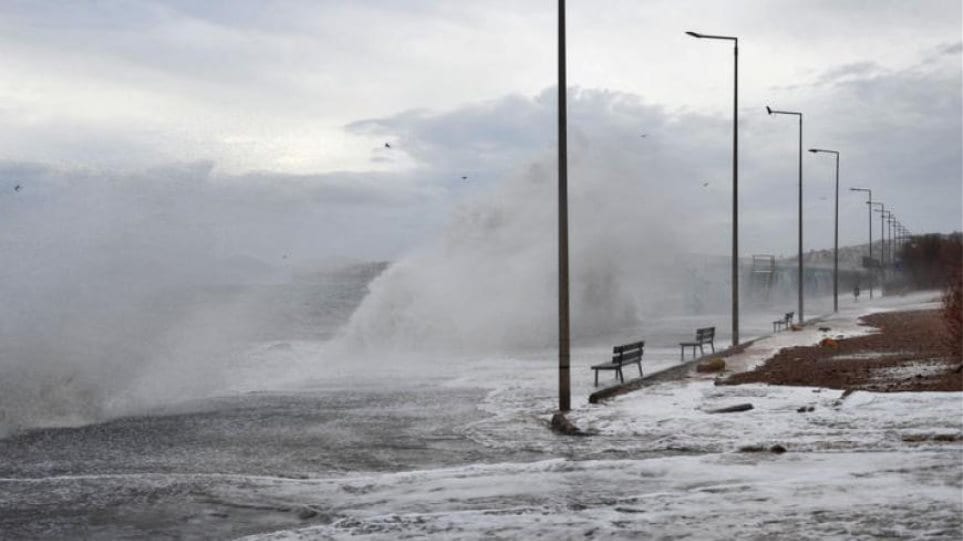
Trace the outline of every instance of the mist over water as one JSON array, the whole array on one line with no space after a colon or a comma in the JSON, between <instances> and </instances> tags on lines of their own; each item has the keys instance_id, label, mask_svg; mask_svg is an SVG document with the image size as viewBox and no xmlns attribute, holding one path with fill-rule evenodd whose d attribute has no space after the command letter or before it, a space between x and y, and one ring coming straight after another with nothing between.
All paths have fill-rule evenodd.
<instances>
[{"instance_id":1,"label":"mist over water","mask_svg":"<svg viewBox=\"0 0 963 541\"><path fill-rule=\"evenodd\" d=\"M354 346L456 350L492 352L545 347L557 342L557 183L554 166L548 158L504 182L482 197L460 206L441 238L390 266L370 287L371 291L348 324L343 338ZM652 198L650 187L603 154L583 153L571 169L571 297L573 337L589 340L637 326L643 318L668 304L676 306L682 283L676 267L681 246L670 210L676 202Z\"/></svg>"},{"instance_id":2,"label":"mist over water","mask_svg":"<svg viewBox=\"0 0 963 541\"><path fill-rule=\"evenodd\" d=\"M625 333L637 336L644 317L687 310L683 298L691 277L688 253L723 252L716 244L726 238L726 231L712 226L717 214L724 213L729 199L714 186L706 190L704 179L718 174L712 169L727 158L704 140L716 132L725 133L725 123L691 114L673 117L630 96L612 92L583 90L572 93L569 174L570 290L573 338L590 342ZM557 343L557 167L554 144L501 177L497 182L456 207L441 237L400 259L370 285L371 293L350 320L341 339L351 348L440 350L482 353L546 347ZM548 91L527 102L522 113L517 99L493 103L487 111L500 117L536 119L547 138L554 138L555 95ZM465 122L476 122L485 115L472 109ZM668 146L667 141L687 141L684 147ZM431 128L445 123L427 120L422 123ZM522 135L505 134L509 142ZM714 307L713 299L706 299L706 308Z\"/></svg>"},{"instance_id":3,"label":"mist over water","mask_svg":"<svg viewBox=\"0 0 963 541\"><path fill-rule=\"evenodd\" d=\"M253 181L240 186L211 174L210 164L191 164L126 175L7 164L0 177L23 188L0 197L3 224L0 241L4 262L0 270L0 435L18 428L80 424L157 408L226 391L245 376L237 368L247 363L252 342L276 340L323 340L342 324L363 293L363 284L384 266L362 268L357 280L323 274L334 262L293 262L312 225L311 191L300 187L287 196L284 185L270 189Z\"/></svg>"},{"instance_id":4,"label":"mist over water","mask_svg":"<svg viewBox=\"0 0 963 541\"><path fill-rule=\"evenodd\" d=\"M4 308L0 314L0 431L33 426L75 424L149 411L188 400L353 372L373 372L411 357L436 358L443 354L497 355L548 348L557 342L557 172L553 145L548 144L508 165L492 163L493 177L463 193L451 190L442 198L438 179L418 170L372 178L220 176L206 162L125 174L8 164L1 172L4 182L24 184L25 190L0 197L0 244L6 263L0 272ZM569 187L572 334L581 345L644 337L647 325L669 314L725 310L727 286L717 269L693 264L693 253L720 253L728 231L714 223L729 207L725 193L702 181L728 158L704 142L727 129L726 123L699 116L672 117L623 94L583 91L573 97ZM429 224L441 208L448 223L388 264L343 265L346 260L374 260L411 234L412 215ZM553 102L548 92L529 100L509 99L493 107L528 107L527 116L551 134ZM689 141L683 150L663 146L669 141ZM399 146L420 135L406 132ZM639 125L653 135L639 138ZM384 180L386 193L373 188Z\"/></svg>"}]
</instances>

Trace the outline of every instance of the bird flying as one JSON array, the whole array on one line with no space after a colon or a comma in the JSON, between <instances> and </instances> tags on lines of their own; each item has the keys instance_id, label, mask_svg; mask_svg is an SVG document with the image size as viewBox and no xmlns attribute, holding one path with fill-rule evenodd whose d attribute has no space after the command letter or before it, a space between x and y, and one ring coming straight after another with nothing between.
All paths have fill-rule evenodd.
<instances>
[{"instance_id":1,"label":"bird flying","mask_svg":"<svg viewBox=\"0 0 963 541\"><path fill-rule=\"evenodd\" d=\"M385 142L384 145L384 147L389 149L392 148L391 145L387 142Z\"/></svg>"},{"instance_id":2,"label":"bird flying","mask_svg":"<svg viewBox=\"0 0 963 541\"><path fill-rule=\"evenodd\" d=\"M22 186L18 184L18 185L15 186L15 191L17 192L21 191L22 187Z\"/></svg>"}]
</instances>

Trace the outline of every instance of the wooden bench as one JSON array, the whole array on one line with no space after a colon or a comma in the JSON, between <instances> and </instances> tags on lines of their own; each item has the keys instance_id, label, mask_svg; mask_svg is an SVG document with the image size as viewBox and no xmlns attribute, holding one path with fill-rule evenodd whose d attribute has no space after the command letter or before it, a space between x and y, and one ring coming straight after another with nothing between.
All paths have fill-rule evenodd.
<instances>
[{"instance_id":1,"label":"wooden bench","mask_svg":"<svg viewBox=\"0 0 963 541\"><path fill-rule=\"evenodd\" d=\"M602 363L591 367L595 372L595 386L598 386L598 375L600 370L615 370L618 377L623 384L624 382L622 367L627 364L637 364L640 372L640 379L643 374L641 366L641 360L644 350L644 341L637 342L613 347L613 356L611 362Z\"/></svg>"},{"instance_id":2,"label":"wooden bench","mask_svg":"<svg viewBox=\"0 0 963 541\"><path fill-rule=\"evenodd\" d=\"M684 360L684 356L685 348L691 347L693 352L693 358L695 358L695 350L698 346L701 355L704 355L704 345L709 343L712 353L714 353L714 341L715 327L709 327L707 328L700 328L696 330L695 340L691 342L680 342L681 354L681 360Z\"/></svg>"},{"instance_id":3,"label":"wooden bench","mask_svg":"<svg viewBox=\"0 0 963 541\"><path fill-rule=\"evenodd\" d=\"M788 328L791 326L794 316L794 312L787 312L782 319L773 321L773 332L776 332L782 328Z\"/></svg>"}]
</instances>

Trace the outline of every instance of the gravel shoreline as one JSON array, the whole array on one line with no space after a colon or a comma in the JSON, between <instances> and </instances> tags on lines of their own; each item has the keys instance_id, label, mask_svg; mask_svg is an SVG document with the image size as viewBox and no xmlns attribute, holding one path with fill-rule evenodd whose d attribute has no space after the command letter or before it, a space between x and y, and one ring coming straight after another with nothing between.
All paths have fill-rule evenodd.
<instances>
[{"instance_id":1,"label":"gravel shoreline","mask_svg":"<svg viewBox=\"0 0 963 541\"><path fill-rule=\"evenodd\" d=\"M831 327L825 334L827 339L819 346L785 348L756 370L732 375L719 384L765 383L776 385L809 386L882 392L923 391L963 391L963 365L959 356L954 353L947 340L948 334L938 310L916 310L910 311L877 313L861 317L860 323L878 328L879 332L864 336L835 340Z\"/></svg>"}]
</instances>

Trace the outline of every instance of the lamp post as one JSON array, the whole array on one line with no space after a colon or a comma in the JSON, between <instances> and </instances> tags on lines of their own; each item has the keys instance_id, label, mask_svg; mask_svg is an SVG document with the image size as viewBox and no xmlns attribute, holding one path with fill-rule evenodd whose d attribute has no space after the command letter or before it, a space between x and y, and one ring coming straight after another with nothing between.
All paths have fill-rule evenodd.
<instances>
[{"instance_id":1,"label":"lamp post","mask_svg":"<svg viewBox=\"0 0 963 541\"><path fill-rule=\"evenodd\" d=\"M886 213L885 224L888 241L887 246L887 257L889 266L892 267L894 260L894 249L895 245L892 228L892 223L894 214L891 210L887 210Z\"/></svg>"},{"instance_id":2,"label":"lamp post","mask_svg":"<svg viewBox=\"0 0 963 541\"><path fill-rule=\"evenodd\" d=\"M868 229L869 233L869 260L872 261L872 217L871 206L868 206L868 221L869 225ZM872 205L872 190L867 188L851 187L849 191L862 192L868 192L868 198L867 205ZM870 299L873 298L873 271L870 267L870 280L869 289Z\"/></svg>"},{"instance_id":3,"label":"lamp post","mask_svg":"<svg viewBox=\"0 0 963 541\"><path fill-rule=\"evenodd\" d=\"M733 120L733 144L732 175L733 179L732 214L732 244L731 267L732 299L732 346L739 345L739 285L738 262L738 37L702 34L695 32L687 31L687 35L700 39L708 39L733 41L734 65Z\"/></svg>"},{"instance_id":4,"label":"lamp post","mask_svg":"<svg viewBox=\"0 0 963 541\"><path fill-rule=\"evenodd\" d=\"M567 178L567 112L565 0L559 0L558 7L558 169L558 273L559 284L558 304L559 310L559 409L563 412L570 411L570 335L569 312L569 270L568 247Z\"/></svg>"},{"instance_id":5,"label":"lamp post","mask_svg":"<svg viewBox=\"0 0 963 541\"><path fill-rule=\"evenodd\" d=\"M884 279L885 281L885 276L883 273L883 260L885 252L885 239L883 227L882 216L881 214L880 227L880 256L879 267L881 284L880 285L880 294L883 294L882 289ZM881 202L875 201L868 204L872 212L880 212L885 210L885 205ZM880 207L878 208L872 208L874 207Z\"/></svg>"},{"instance_id":6,"label":"lamp post","mask_svg":"<svg viewBox=\"0 0 963 541\"><path fill-rule=\"evenodd\" d=\"M896 254L898 246L895 240L895 224L897 221L895 217L891 212L887 219L888 228L891 241L890 258L890 264L895 270Z\"/></svg>"},{"instance_id":7,"label":"lamp post","mask_svg":"<svg viewBox=\"0 0 963 541\"><path fill-rule=\"evenodd\" d=\"M834 312L838 312L838 228L839 186L839 152L834 150L813 148L808 150L812 153L827 153L835 155L835 200L834 223L834 250L833 283Z\"/></svg>"},{"instance_id":8,"label":"lamp post","mask_svg":"<svg viewBox=\"0 0 963 541\"><path fill-rule=\"evenodd\" d=\"M874 211L880 213L880 219L881 237L883 246L882 250L881 263L883 269L885 269L885 261L888 256L888 251L891 250L891 244L887 250L886 235L886 229L885 220L889 211L885 210L885 206L881 204L881 208ZM890 245L893 240L890 239Z\"/></svg>"},{"instance_id":9,"label":"lamp post","mask_svg":"<svg viewBox=\"0 0 963 541\"><path fill-rule=\"evenodd\" d=\"M798 112L775 110L766 105L767 114L772 115L777 114L798 116L799 124L799 134L798 143L799 147L798 162L798 315L798 320L801 325L804 321L804 283L803 260L803 153L803 114Z\"/></svg>"},{"instance_id":10,"label":"lamp post","mask_svg":"<svg viewBox=\"0 0 963 541\"><path fill-rule=\"evenodd\" d=\"M891 215L888 221L890 229L891 237L893 240L893 250L891 258L891 263L895 268L896 256L898 255L899 247L899 241L898 230L896 226L899 223L895 215Z\"/></svg>"}]
</instances>

